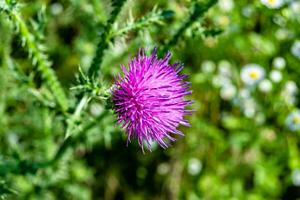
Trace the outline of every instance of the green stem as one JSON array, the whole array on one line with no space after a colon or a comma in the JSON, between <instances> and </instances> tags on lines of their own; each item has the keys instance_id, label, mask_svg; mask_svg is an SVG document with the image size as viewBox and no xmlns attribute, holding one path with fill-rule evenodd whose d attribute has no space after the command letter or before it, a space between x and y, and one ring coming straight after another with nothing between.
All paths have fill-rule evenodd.
<instances>
[{"instance_id":1,"label":"green stem","mask_svg":"<svg viewBox=\"0 0 300 200\"><path fill-rule=\"evenodd\" d=\"M88 103L89 99L86 95L80 100L80 101L77 105L75 110L72 116L68 119L67 124L66 134L65 137L68 138L71 134L73 130L75 127L76 123L80 120L81 114L86 104Z\"/></svg>"},{"instance_id":2,"label":"green stem","mask_svg":"<svg viewBox=\"0 0 300 200\"><path fill-rule=\"evenodd\" d=\"M56 153L54 157L49 163L49 164L53 164L60 160L61 157L63 156L67 149L73 145L75 141L74 137L70 137L66 138Z\"/></svg>"},{"instance_id":3,"label":"green stem","mask_svg":"<svg viewBox=\"0 0 300 200\"><path fill-rule=\"evenodd\" d=\"M106 25L105 25L103 33L100 35L98 44L97 45L96 52L91 65L88 71L88 76L93 80L99 76L100 72L101 62L102 64L104 52L108 47L110 41L114 39L108 37L111 31L113 23L114 23L122 7L126 0L113 0L113 11L112 11L110 19L108 20Z\"/></svg>"},{"instance_id":4,"label":"green stem","mask_svg":"<svg viewBox=\"0 0 300 200\"><path fill-rule=\"evenodd\" d=\"M184 22L182 24L175 34L174 35L164 46L161 52L165 52L166 51L171 47L177 44L177 43L179 39L183 34L191 25L205 14L213 5L217 3L218 0L210 0L206 3L202 3L198 2L194 3L190 9L191 11L191 13L187 20Z\"/></svg>"},{"instance_id":5,"label":"green stem","mask_svg":"<svg viewBox=\"0 0 300 200\"><path fill-rule=\"evenodd\" d=\"M47 161L39 162L27 160L1 160L0 165L0 177L5 176L10 173L15 174L34 174L40 169L47 168L58 162L64 155L66 151L70 148L75 146L83 141L85 137L85 133L88 131L101 121L109 112L109 110L105 110L104 112L93 120L84 125L81 129L79 129L77 133L74 133L75 136L66 138L56 152L52 159L51 159Z\"/></svg>"},{"instance_id":6,"label":"green stem","mask_svg":"<svg viewBox=\"0 0 300 200\"><path fill-rule=\"evenodd\" d=\"M154 8L153 11L147 14L141 18L133 22L132 22L123 28L120 29L115 32L112 33L110 37L113 38L124 34L130 32L128 31L137 30L146 27L154 23L158 23L162 21L163 20L173 17L174 13L174 12L170 10L158 11Z\"/></svg>"},{"instance_id":7,"label":"green stem","mask_svg":"<svg viewBox=\"0 0 300 200\"><path fill-rule=\"evenodd\" d=\"M23 43L26 44L29 54L32 59L33 65L36 65L44 80L47 85L50 89L54 97L64 113L68 108L68 104L65 92L64 91L61 86L61 85L56 76L55 73L51 67L51 63L48 60L48 58L38 46L42 46L38 44L33 34L30 33L28 28L20 15L15 11L10 11L8 12L7 12L11 18L14 24L16 24L22 38Z\"/></svg>"},{"instance_id":8,"label":"green stem","mask_svg":"<svg viewBox=\"0 0 300 200\"><path fill-rule=\"evenodd\" d=\"M81 142L84 138L85 135L83 134L85 133L92 128L104 118L109 112L109 110L105 110L103 113L90 122L84 125L78 132L74 134L74 137L67 137L62 144L53 158L50 163L52 164L58 161L64 154L68 148L74 146L79 142Z\"/></svg>"}]
</instances>

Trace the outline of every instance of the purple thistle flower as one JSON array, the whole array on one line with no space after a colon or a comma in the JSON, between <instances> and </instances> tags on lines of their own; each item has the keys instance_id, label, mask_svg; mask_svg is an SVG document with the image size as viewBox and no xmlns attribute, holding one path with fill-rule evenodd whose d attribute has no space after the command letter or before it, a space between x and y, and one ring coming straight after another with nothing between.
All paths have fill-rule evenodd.
<instances>
[{"instance_id":1,"label":"purple thistle flower","mask_svg":"<svg viewBox=\"0 0 300 200\"><path fill-rule=\"evenodd\" d=\"M170 134L185 135L176 128L180 125L189 126L188 121L184 119L184 115L189 115L193 112L184 108L192 102L189 100L185 100L184 97L191 93L189 83L183 81L188 75L178 75L184 65L177 63L172 65L168 64L171 57L171 53L167 53L163 59L158 59L156 55L156 49L154 49L151 56L147 56L142 48L137 57L133 58L129 64L128 69L123 65L121 66L124 76L119 76L116 81L112 94L112 100L114 104L114 108L118 118L117 123L123 122L121 127L125 129L128 136L127 145L131 138L136 138L143 151L144 141L151 152L151 142L156 141L162 148L167 148L169 141L176 141Z\"/></svg>"}]
</instances>

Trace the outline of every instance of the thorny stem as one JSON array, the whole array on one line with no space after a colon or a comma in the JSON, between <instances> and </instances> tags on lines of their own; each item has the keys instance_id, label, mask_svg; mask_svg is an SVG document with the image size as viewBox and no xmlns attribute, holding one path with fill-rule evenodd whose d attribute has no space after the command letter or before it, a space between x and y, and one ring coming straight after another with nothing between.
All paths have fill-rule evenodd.
<instances>
[{"instance_id":1,"label":"thorny stem","mask_svg":"<svg viewBox=\"0 0 300 200\"><path fill-rule=\"evenodd\" d=\"M118 30L112 33L110 37L113 38L124 34L130 31L139 29L147 26L151 24L152 23L158 23L162 20L167 19L173 17L174 13L173 11L169 10L159 11L161 10L156 11L155 7L153 10L153 11L139 19L131 23L127 23L129 24L123 28L121 28Z\"/></svg>"},{"instance_id":2,"label":"thorny stem","mask_svg":"<svg viewBox=\"0 0 300 200\"><path fill-rule=\"evenodd\" d=\"M104 118L109 112L109 110L105 110L105 111L93 120L85 125L78 131L79 132L74 134L74 137L67 137L62 144L53 158L50 163L52 164L56 162L62 157L65 152L69 147L74 146L84 138L84 136L83 134L89 130L94 127L95 123L96 124Z\"/></svg>"},{"instance_id":3,"label":"thorny stem","mask_svg":"<svg viewBox=\"0 0 300 200\"><path fill-rule=\"evenodd\" d=\"M40 162L36 161L24 160L12 160L1 163L0 164L0 176L5 176L9 173L18 174L28 174L26 173L34 174L40 169L46 168L51 166L59 161L63 156L68 149L75 146L83 140L85 136L84 133L85 133L92 128L108 114L109 110L105 110L105 111L93 120L86 124L80 129L79 129L76 134L75 132L73 137L69 137L65 139L56 152L52 159L45 161Z\"/></svg>"},{"instance_id":4,"label":"thorny stem","mask_svg":"<svg viewBox=\"0 0 300 200\"><path fill-rule=\"evenodd\" d=\"M22 160L18 159L5 161L6 162L1 163L0 168L5 170L1 170L0 176L4 176L9 173L22 174L30 173L32 174L36 173L38 169L45 168L50 166L60 160L68 148L74 146L84 138L83 133L94 127L94 125L106 115L108 111L107 110L91 122L86 124L81 128L76 124L80 119L82 112L89 100L88 96L85 95L77 105L74 112L71 116L67 122L66 138L59 148L54 156L51 160L47 161L39 162L26 160ZM16 25L22 38L23 43L27 46L30 56L33 60L33 64L37 66L38 69L41 73L46 83L50 88L59 105L61 106L64 115L68 115L67 111L68 105L66 96L58 81L54 72L51 68L47 56L40 49L39 45L36 40L33 34L31 34L26 24L22 19L20 15L12 9L4 9L0 10L5 12ZM76 132L73 137L69 137L72 132ZM116 17L116 12L114 17L112 17L112 21L114 21Z\"/></svg>"},{"instance_id":5,"label":"thorny stem","mask_svg":"<svg viewBox=\"0 0 300 200\"><path fill-rule=\"evenodd\" d=\"M112 29L112 26L116 19L122 7L126 1L127 0L113 0L113 11L112 11L110 19L108 20L106 25L104 26L103 31L100 36L99 38L99 42L98 42L95 55L92 61L92 63L88 71L88 76L93 80L99 76L100 72L100 67L103 60L104 51L108 48L109 42L113 40L113 38L109 38L110 33Z\"/></svg>"},{"instance_id":6,"label":"thorny stem","mask_svg":"<svg viewBox=\"0 0 300 200\"><path fill-rule=\"evenodd\" d=\"M80 120L81 114L84 108L88 102L89 100L88 96L84 95L86 96L83 96L79 103L78 103L74 112L72 116L68 119L67 124L66 134L65 137L68 138L71 134L71 133L75 127L77 122Z\"/></svg>"},{"instance_id":7,"label":"thorny stem","mask_svg":"<svg viewBox=\"0 0 300 200\"><path fill-rule=\"evenodd\" d=\"M22 18L18 13L13 10L7 10L6 14L7 13L15 24L16 24L22 38L23 43L27 45L27 50L28 48L29 55L32 59L33 65L37 66L37 68L42 75L42 76L45 81L45 82L52 92L54 97L61 108L64 113L68 108L68 105L66 95L52 68L51 69L51 64L48 60L48 56L44 54L37 43L36 39L33 34L31 34L26 24L22 19Z\"/></svg>"},{"instance_id":8,"label":"thorny stem","mask_svg":"<svg viewBox=\"0 0 300 200\"><path fill-rule=\"evenodd\" d=\"M198 2L194 3L190 9L191 11L191 13L187 20L184 22L182 24L175 34L174 35L164 46L161 52L165 52L171 47L177 44L177 43L179 39L183 34L191 25L205 14L218 0L210 0L206 3L200 3Z\"/></svg>"}]
</instances>

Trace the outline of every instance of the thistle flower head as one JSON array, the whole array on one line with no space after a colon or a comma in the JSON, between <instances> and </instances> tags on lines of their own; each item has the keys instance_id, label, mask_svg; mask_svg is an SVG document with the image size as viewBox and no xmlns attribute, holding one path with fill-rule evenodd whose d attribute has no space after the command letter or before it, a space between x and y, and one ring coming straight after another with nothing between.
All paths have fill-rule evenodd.
<instances>
[{"instance_id":1,"label":"thistle flower head","mask_svg":"<svg viewBox=\"0 0 300 200\"><path fill-rule=\"evenodd\" d=\"M127 144L133 138L138 140L139 145L143 148L145 143L150 151L151 149L151 142L157 142L162 148L167 148L169 141L174 141L175 139L172 134L184 135L176 128L180 125L190 126L188 121L184 119L184 116L189 114L193 111L186 110L186 106L192 102L183 98L191 93L188 81L184 83L184 78L188 75L179 75L180 70L183 68L183 65L178 63L172 65L168 63L172 54L169 53L162 59L157 58L155 48L151 56L147 56L142 48L137 56L130 61L128 68L121 66L124 75L118 77L115 83L115 87L112 92L112 99L118 119L118 123L122 123L122 128L125 128L128 137Z\"/></svg>"}]
</instances>

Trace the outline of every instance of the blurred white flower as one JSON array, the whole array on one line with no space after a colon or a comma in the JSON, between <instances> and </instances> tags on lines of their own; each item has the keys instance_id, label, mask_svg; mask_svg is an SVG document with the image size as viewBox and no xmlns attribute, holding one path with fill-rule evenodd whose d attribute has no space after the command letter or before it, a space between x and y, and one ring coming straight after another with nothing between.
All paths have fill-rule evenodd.
<instances>
[{"instance_id":1,"label":"blurred white flower","mask_svg":"<svg viewBox=\"0 0 300 200\"><path fill-rule=\"evenodd\" d=\"M195 175L199 174L202 169L202 163L199 159L195 158L191 158L188 162L188 169L187 169L189 174L191 175Z\"/></svg>"},{"instance_id":2,"label":"blurred white flower","mask_svg":"<svg viewBox=\"0 0 300 200\"><path fill-rule=\"evenodd\" d=\"M265 128L264 128L261 133L264 139L270 142L274 141L277 137L275 131L273 129Z\"/></svg>"},{"instance_id":3,"label":"blurred white flower","mask_svg":"<svg viewBox=\"0 0 300 200\"><path fill-rule=\"evenodd\" d=\"M240 90L239 95L241 98L246 99L250 97L251 95L249 90L245 88L244 88Z\"/></svg>"},{"instance_id":4,"label":"blurred white flower","mask_svg":"<svg viewBox=\"0 0 300 200\"><path fill-rule=\"evenodd\" d=\"M217 16L216 19L216 24L221 27L226 27L228 26L230 22L230 18L228 16L224 15L219 15L221 16Z\"/></svg>"},{"instance_id":5,"label":"blurred white flower","mask_svg":"<svg viewBox=\"0 0 300 200\"><path fill-rule=\"evenodd\" d=\"M92 57L89 55L85 55L81 57L81 62L82 66L86 66L90 65L91 61L92 61Z\"/></svg>"},{"instance_id":6,"label":"blurred white flower","mask_svg":"<svg viewBox=\"0 0 300 200\"><path fill-rule=\"evenodd\" d=\"M264 77L265 75L265 71L260 65L256 64L248 64L244 66L241 71L241 78L243 82L247 85L252 85L256 84L261 81Z\"/></svg>"},{"instance_id":7,"label":"blurred white flower","mask_svg":"<svg viewBox=\"0 0 300 200\"><path fill-rule=\"evenodd\" d=\"M233 0L219 0L218 3L219 6L221 10L226 11L224 12L228 12L230 11L234 8L234 4Z\"/></svg>"},{"instance_id":8,"label":"blurred white flower","mask_svg":"<svg viewBox=\"0 0 300 200\"><path fill-rule=\"evenodd\" d=\"M254 164L256 162L258 158L258 154L256 149L252 148L247 150L246 150L243 157L244 157L245 162L250 164Z\"/></svg>"},{"instance_id":9,"label":"blurred white flower","mask_svg":"<svg viewBox=\"0 0 300 200\"><path fill-rule=\"evenodd\" d=\"M157 173L161 175L164 175L168 173L170 169L170 167L168 163L162 163L158 165L157 169Z\"/></svg>"},{"instance_id":10,"label":"blurred white flower","mask_svg":"<svg viewBox=\"0 0 300 200\"><path fill-rule=\"evenodd\" d=\"M280 15L276 14L272 17L273 22L278 25L283 27L286 26L287 20L286 18Z\"/></svg>"},{"instance_id":11,"label":"blurred white flower","mask_svg":"<svg viewBox=\"0 0 300 200\"><path fill-rule=\"evenodd\" d=\"M203 72L207 73L211 73L215 70L216 66L214 62L210 60L206 60L202 62L201 68Z\"/></svg>"},{"instance_id":12,"label":"blurred white flower","mask_svg":"<svg viewBox=\"0 0 300 200\"><path fill-rule=\"evenodd\" d=\"M262 113L258 113L255 117L255 122L258 124L262 125L265 121L265 119L266 119L264 114Z\"/></svg>"},{"instance_id":13,"label":"blurred white flower","mask_svg":"<svg viewBox=\"0 0 300 200\"><path fill-rule=\"evenodd\" d=\"M90 112L93 116L97 116L101 114L104 110L104 108L101 104L97 103L92 103L90 106Z\"/></svg>"},{"instance_id":14,"label":"blurred white flower","mask_svg":"<svg viewBox=\"0 0 300 200\"><path fill-rule=\"evenodd\" d=\"M217 75L213 77L212 82L213 86L218 87L222 87L220 86L231 84L231 81L228 77L220 75Z\"/></svg>"},{"instance_id":15,"label":"blurred white flower","mask_svg":"<svg viewBox=\"0 0 300 200\"><path fill-rule=\"evenodd\" d=\"M281 96L285 102L289 105L295 105L296 101L297 100L295 94L293 93L288 92L290 91L284 90L281 92Z\"/></svg>"},{"instance_id":16,"label":"blurred white flower","mask_svg":"<svg viewBox=\"0 0 300 200\"><path fill-rule=\"evenodd\" d=\"M300 59L300 40L298 40L294 42L291 48L291 53L296 57L299 59Z\"/></svg>"},{"instance_id":17,"label":"blurred white flower","mask_svg":"<svg viewBox=\"0 0 300 200\"><path fill-rule=\"evenodd\" d=\"M287 81L284 87L284 91L286 91L286 93L292 94L296 94L298 92L298 88L295 82L293 81Z\"/></svg>"},{"instance_id":18,"label":"blurred white flower","mask_svg":"<svg viewBox=\"0 0 300 200\"><path fill-rule=\"evenodd\" d=\"M280 71L276 70L272 70L270 73L270 78L273 82L277 83L281 81L282 79L282 73Z\"/></svg>"},{"instance_id":19,"label":"blurred white flower","mask_svg":"<svg viewBox=\"0 0 300 200\"><path fill-rule=\"evenodd\" d=\"M287 81L285 84L283 89L281 93L281 96L285 102L289 105L294 105L296 102L296 98L295 94L296 95L298 91L298 88L295 82L291 81Z\"/></svg>"},{"instance_id":20,"label":"blurred white flower","mask_svg":"<svg viewBox=\"0 0 300 200\"><path fill-rule=\"evenodd\" d=\"M245 99L245 101L243 103L244 110L243 111L245 116L249 118L255 117L254 116L256 112L256 109L257 105L254 99L250 98L249 99Z\"/></svg>"},{"instance_id":21,"label":"blurred white flower","mask_svg":"<svg viewBox=\"0 0 300 200\"><path fill-rule=\"evenodd\" d=\"M228 85L225 85L221 88L220 95L222 99L226 100L230 100L236 95L237 91L236 87L235 86L231 84L226 84Z\"/></svg>"},{"instance_id":22,"label":"blurred white flower","mask_svg":"<svg viewBox=\"0 0 300 200\"><path fill-rule=\"evenodd\" d=\"M288 29L284 28L279 28L281 29L278 29L275 33L276 38L279 40L285 40L289 38L293 35Z\"/></svg>"},{"instance_id":23,"label":"blurred white flower","mask_svg":"<svg viewBox=\"0 0 300 200\"><path fill-rule=\"evenodd\" d=\"M250 18L252 14L253 16L254 10L252 6L246 6L242 8L242 13L244 16L249 18L249 16Z\"/></svg>"},{"instance_id":24,"label":"blurred white flower","mask_svg":"<svg viewBox=\"0 0 300 200\"><path fill-rule=\"evenodd\" d=\"M51 4L51 5L50 9L52 14L55 15L59 15L63 10L63 8L62 4L58 3L55 3Z\"/></svg>"},{"instance_id":25,"label":"blurred white flower","mask_svg":"<svg viewBox=\"0 0 300 200\"><path fill-rule=\"evenodd\" d=\"M266 93L270 92L272 89L272 84L270 80L266 79L262 80L259 84L259 86L258 86L260 91Z\"/></svg>"},{"instance_id":26,"label":"blurred white flower","mask_svg":"<svg viewBox=\"0 0 300 200\"><path fill-rule=\"evenodd\" d=\"M296 131L300 129L300 111L298 110L291 112L286 119L286 124L288 128L292 131Z\"/></svg>"},{"instance_id":27,"label":"blurred white flower","mask_svg":"<svg viewBox=\"0 0 300 200\"><path fill-rule=\"evenodd\" d=\"M114 56L119 55L120 55L127 49L127 45L125 39L126 38L123 38L119 37L121 38L117 38L115 42L111 45L112 51L113 53L114 51ZM146 37L145 34L143 38L144 42L146 41Z\"/></svg>"},{"instance_id":28,"label":"blurred white flower","mask_svg":"<svg viewBox=\"0 0 300 200\"><path fill-rule=\"evenodd\" d=\"M300 186L300 169L295 169L294 171L293 169L292 176L292 181L295 186Z\"/></svg>"},{"instance_id":29,"label":"blurred white flower","mask_svg":"<svg viewBox=\"0 0 300 200\"><path fill-rule=\"evenodd\" d=\"M255 113L255 111L254 107L248 107L244 109L244 115L249 118L250 118L254 117Z\"/></svg>"},{"instance_id":30,"label":"blurred white flower","mask_svg":"<svg viewBox=\"0 0 300 200\"><path fill-rule=\"evenodd\" d=\"M286 64L286 62L284 58L282 57L276 57L275 59L274 57L273 64L274 68L279 69L280 69L280 70L285 68Z\"/></svg>"},{"instance_id":31,"label":"blurred white flower","mask_svg":"<svg viewBox=\"0 0 300 200\"><path fill-rule=\"evenodd\" d=\"M232 74L231 70L231 66L230 62L225 60L221 60L218 64L219 74L221 74L221 75L230 77Z\"/></svg>"},{"instance_id":32,"label":"blurred white flower","mask_svg":"<svg viewBox=\"0 0 300 200\"><path fill-rule=\"evenodd\" d=\"M292 10L293 14L300 14L300 1L294 1L292 3L291 1L290 7L289 5L291 12Z\"/></svg>"},{"instance_id":33,"label":"blurred white flower","mask_svg":"<svg viewBox=\"0 0 300 200\"><path fill-rule=\"evenodd\" d=\"M8 137L7 136L8 142L9 142L11 146L17 146L19 141L19 137L18 134L17 134L14 132L9 132Z\"/></svg>"},{"instance_id":34,"label":"blurred white flower","mask_svg":"<svg viewBox=\"0 0 300 200\"><path fill-rule=\"evenodd\" d=\"M279 8L284 4L284 0L261 0L261 3L268 7L268 8L275 9Z\"/></svg>"}]
</instances>

